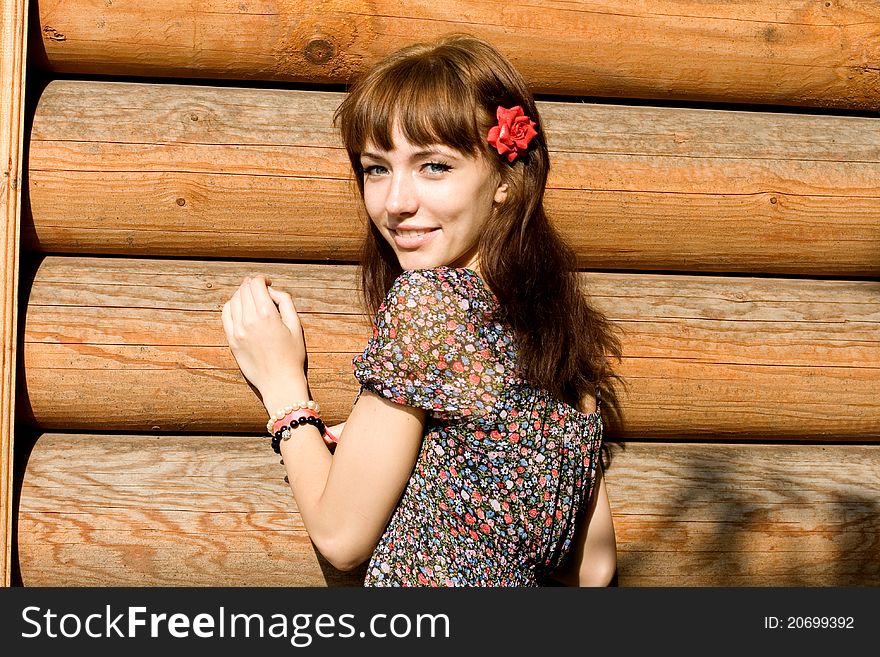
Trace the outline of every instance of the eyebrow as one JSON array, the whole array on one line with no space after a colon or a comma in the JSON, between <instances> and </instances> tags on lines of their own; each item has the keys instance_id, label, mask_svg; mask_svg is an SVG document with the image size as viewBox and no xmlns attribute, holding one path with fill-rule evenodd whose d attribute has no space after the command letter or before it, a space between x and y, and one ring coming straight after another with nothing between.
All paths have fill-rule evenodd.
<instances>
[{"instance_id":1,"label":"eyebrow","mask_svg":"<svg viewBox=\"0 0 880 657\"><path fill-rule=\"evenodd\" d=\"M420 159L425 156L434 155L438 155L450 158L455 158L455 155L436 149L423 149L412 154L410 158L412 160ZM359 156L369 158L376 160L385 160L381 155L367 151L363 151Z\"/></svg>"}]
</instances>

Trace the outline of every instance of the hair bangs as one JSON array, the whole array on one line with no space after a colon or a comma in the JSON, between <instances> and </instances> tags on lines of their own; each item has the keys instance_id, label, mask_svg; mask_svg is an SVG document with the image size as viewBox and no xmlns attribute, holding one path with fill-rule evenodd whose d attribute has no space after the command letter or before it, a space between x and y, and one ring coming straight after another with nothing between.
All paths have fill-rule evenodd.
<instances>
[{"instance_id":1,"label":"hair bangs","mask_svg":"<svg viewBox=\"0 0 880 657\"><path fill-rule=\"evenodd\" d=\"M395 123L408 141L419 146L442 144L472 156L477 156L480 150L478 119L474 114L474 108L477 104L469 87L456 73L456 69L434 59L402 61L373 85L368 86L358 97L355 106L354 129L348 137L346 145L351 152L362 152L369 142L384 150L393 150L393 131Z\"/></svg>"}]
</instances>

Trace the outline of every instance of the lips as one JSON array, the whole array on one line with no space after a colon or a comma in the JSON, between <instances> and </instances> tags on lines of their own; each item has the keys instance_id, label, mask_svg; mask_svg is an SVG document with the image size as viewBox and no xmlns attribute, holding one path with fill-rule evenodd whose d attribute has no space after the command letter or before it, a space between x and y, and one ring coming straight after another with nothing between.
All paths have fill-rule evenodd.
<instances>
[{"instance_id":1,"label":"lips","mask_svg":"<svg viewBox=\"0 0 880 657\"><path fill-rule=\"evenodd\" d=\"M413 229L397 231L393 230L390 231L397 246L404 249L417 249L432 240L439 228L434 228L430 229Z\"/></svg>"}]
</instances>

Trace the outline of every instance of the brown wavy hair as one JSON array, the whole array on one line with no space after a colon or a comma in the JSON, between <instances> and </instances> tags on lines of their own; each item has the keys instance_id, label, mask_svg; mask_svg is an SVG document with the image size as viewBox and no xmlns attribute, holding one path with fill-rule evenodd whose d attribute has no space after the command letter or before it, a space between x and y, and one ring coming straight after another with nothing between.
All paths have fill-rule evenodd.
<instances>
[{"instance_id":1,"label":"brown wavy hair","mask_svg":"<svg viewBox=\"0 0 880 657\"><path fill-rule=\"evenodd\" d=\"M363 214L364 172L359 158L368 142L386 150L393 150L392 132L395 121L409 141L420 146L443 144L469 156L485 158L509 186L506 201L494 207L478 245L480 274L501 303L501 318L514 329L520 377L545 389L561 400L581 410L583 397L600 386L604 404L619 406L611 378L620 379L611 366L609 355L621 361L621 343L613 323L590 303L581 285L575 252L563 240L546 216L543 199L550 163L543 127L534 99L521 75L499 51L483 40L466 34L451 34L432 44L418 43L389 54L354 84L334 115L334 126L338 123L361 199L360 210ZM368 314L374 317L396 277L403 271L394 252L370 220L362 247L360 271L363 301ZM488 145L487 132L497 122L496 107L520 106L536 124L537 134L526 153L511 164Z\"/></svg>"}]
</instances>

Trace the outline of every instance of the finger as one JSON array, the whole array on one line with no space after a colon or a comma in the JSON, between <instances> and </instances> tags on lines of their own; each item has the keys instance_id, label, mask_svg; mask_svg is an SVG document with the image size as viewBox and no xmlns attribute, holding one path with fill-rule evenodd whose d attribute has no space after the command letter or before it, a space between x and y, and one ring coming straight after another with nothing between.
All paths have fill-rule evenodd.
<instances>
[{"instance_id":1,"label":"finger","mask_svg":"<svg viewBox=\"0 0 880 657\"><path fill-rule=\"evenodd\" d=\"M221 320L228 343L234 340L233 327L231 312L230 302L226 302L223 307L221 313Z\"/></svg>"},{"instance_id":2,"label":"finger","mask_svg":"<svg viewBox=\"0 0 880 657\"><path fill-rule=\"evenodd\" d=\"M248 277L252 280L257 278L261 278L265 281L265 285L269 286L272 285L272 281L268 275L262 272L258 272Z\"/></svg>"},{"instance_id":3,"label":"finger","mask_svg":"<svg viewBox=\"0 0 880 657\"><path fill-rule=\"evenodd\" d=\"M266 282L267 278L263 274L260 274L250 279L250 290L256 310L263 316L270 316L277 313L275 305L270 295Z\"/></svg>"},{"instance_id":4,"label":"finger","mask_svg":"<svg viewBox=\"0 0 880 657\"><path fill-rule=\"evenodd\" d=\"M297 312L294 305L291 295L287 293L267 288L268 294L272 301L277 304L280 312L283 323L292 331L299 331L300 324Z\"/></svg>"},{"instance_id":5,"label":"finger","mask_svg":"<svg viewBox=\"0 0 880 657\"><path fill-rule=\"evenodd\" d=\"M251 281L250 277L246 277L239 289L241 300L241 306L243 319L254 318L257 316L257 308L251 289Z\"/></svg>"},{"instance_id":6,"label":"finger","mask_svg":"<svg viewBox=\"0 0 880 657\"><path fill-rule=\"evenodd\" d=\"M234 293L229 302L230 315L231 317L233 328L241 326L242 320L242 310L240 289Z\"/></svg>"}]
</instances>

